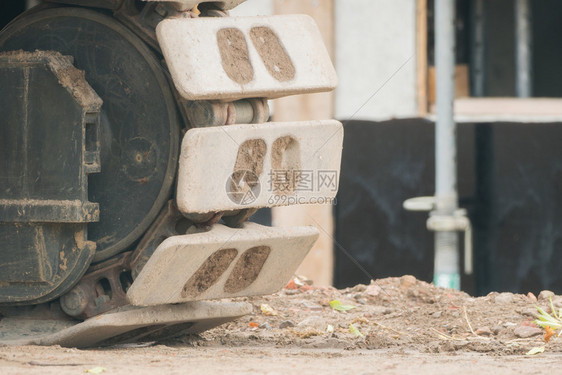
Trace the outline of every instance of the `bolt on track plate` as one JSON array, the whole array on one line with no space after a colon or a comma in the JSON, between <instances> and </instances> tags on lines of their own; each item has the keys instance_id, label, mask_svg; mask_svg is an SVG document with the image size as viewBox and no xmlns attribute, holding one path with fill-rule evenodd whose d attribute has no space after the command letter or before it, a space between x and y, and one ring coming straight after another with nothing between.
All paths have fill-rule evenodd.
<instances>
[{"instance_id":1,"label":"bolt on track plate","mask_svg":"<svg viewBox=\"0 0 562 375\"><path fill-rule=\"evenodd\" d=\"M194 300L213 299L270 294L279 291L289 280L318 237L318 230L313 227L290 227L276 228L266 227L253 223L245 223L242 228L236 229L217 224L208 232L169 237L158 247L127 292L131 304L144 306L184 302Z\"/></svg>"},{"instance_id":2,"label":"bolt on track plate","mask_svg":"<svg viewBox=\"0 0 562 375\"><path fill-rule=\"evenodd\" d=\"M321 121L289 122L278 122L222 126L190 129L184 137L181 149L177 191L177 204L180 211L185 214L194 213L203 213L298 204L322 204L331 203L337 192L343 141L343 125L334 119Z\"/></svg>"},{"instance_id":3,"label":"bolt on track plate","mask_svg":"<svg viewBox=\"0 0 562 375\"><path fill-rule=\"evenodd\" d=\"M106 346L137 342L151 342L186 334L193 334L201 332L248 314L252 312L252 304L240 302L212 301L198 301L181 304L146 307L127 306L91 318L80 323L63 322L44 320L25 321L15 318L4 318L0 323L0 344L15 345L60 345L66 347L79 347Z\"/></svg>"},{"instance_id":4,"label":"bolt on track plate","mask_svg":"<svg viewBox=\"0 0 562 375\"><path fill-rule=\"evenodd\" d=\"M271 99L290 95L333 90L337 84L337 76L317 26L312 18L306 15L276 15L278 16L174 18L165 19L159 23L156 30L157 38L174 83L181 96L189 100L234 100L243 98L264 97Z\"/></svg>"}]
</instances>

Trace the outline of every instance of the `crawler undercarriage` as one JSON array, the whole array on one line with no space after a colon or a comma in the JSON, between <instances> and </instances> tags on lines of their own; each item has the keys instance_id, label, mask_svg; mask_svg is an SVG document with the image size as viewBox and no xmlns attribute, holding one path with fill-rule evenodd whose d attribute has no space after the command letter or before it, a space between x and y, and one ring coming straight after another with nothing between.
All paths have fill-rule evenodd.
<instances>
[{"instance_id":1,"label":"crawler undercarriage","mask_svg":"<svg viewBox=\"0 0 562 375\"><path fill-rule=\"evenodd\" d=\"M270 228L247 221L260 208L334 198L337 189L343 134L342 124L332 120L285 123L269 122L268 99L289 95L332 90L336 84L335 73L314 22L306 16L228 17L228 10L244 0L218 1L53 0L32 8L15 19L0 32L0 106L2 134L0 141L0 282L0 343L56 344L81 347L166 338L180 334L200 332L251 312L250 304L222 299L274 293L285 285L316 240L319 232L313 227Z\"/></svg>"}]
</instances>

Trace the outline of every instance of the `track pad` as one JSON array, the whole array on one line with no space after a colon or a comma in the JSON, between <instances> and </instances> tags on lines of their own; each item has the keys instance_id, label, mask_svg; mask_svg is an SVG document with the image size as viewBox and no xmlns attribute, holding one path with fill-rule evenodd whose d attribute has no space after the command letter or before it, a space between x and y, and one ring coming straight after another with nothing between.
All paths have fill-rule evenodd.
<instances>
[{"instance_id":1,"label":"track pad","mask_svg":"<svg viewBox=\"0 0 562 375\"><path fill-rule=\"evenodd\" d=\"M226 100L230 101L245 98L264 97L270 99L291 95L333 90L337 84L337 77L329 55L317 26L311 17L304 15L277 15L265 17L232 17L166 18L157 25L156 32L158 41L178 93L187 100Z\"/></svg>"},{"instance_id":2,"label":"track pad","mask_svg":"<svg viewBox=\"0 0 562 375\"><path fill-rule=\"evenodd\" d=\"M310 227L270 228L253 223L246 223L243 228L235 229L218 224L208 232L169 237L158 247L127 292L131 304L141 306L176 303L199 300L270 294L279 291L289 280L318 237L317 228Z\"/></svg>"},{"instance_id":3,"label":"track pad","mask_svg":"<svg viewBox=\"0 0 562 375\"><path fill-rule=\"evenodd\" d=\"M286 122L271 122L260 124L244 124L190 129L183 139L178 173L177 202L179 210L184 214L218 212L222 211L301 204L327 204L332 202L337 192L343 140L343 125L334 119L321 121Z\"/></svg>"},{"instance_id":4,"label":"track pad","mask_svg":"<svg viewBox=\"0 0 562 375\"><path fill-rule=\"evenodd\" d=\"M239 302L199 301L184 304L142 307L125 306L89 319L77 324L69 321L8 318L3 319L0 323L0 344L15 345L60 345L66 347L77 347L106 346L129 343L157 341L182 335L199 333L224 323L248 314L252 312L252 304Z\"/></svg>"}]
</instances>

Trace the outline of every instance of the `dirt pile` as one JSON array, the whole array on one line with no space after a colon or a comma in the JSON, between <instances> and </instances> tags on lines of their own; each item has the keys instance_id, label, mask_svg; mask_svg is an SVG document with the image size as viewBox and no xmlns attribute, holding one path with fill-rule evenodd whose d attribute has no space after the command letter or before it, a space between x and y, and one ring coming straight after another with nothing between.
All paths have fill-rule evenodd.
<instances>
[{"instance_id":1,"label":"dirt pile","mask_svg":"<svg viewBox=\"0 0 562 375\"><path fill-rule=\"evenodd\" d=\"M410 276L377 280L368 285L361 285L341 290L329 287L318 287L294 280L277 295L243 299L254 304L254 314L207 332L198 337L186 337L168 344L202 346L243 346L358 349L381 349L412 350L428 353L467 351L499 354L524 354L532 348L546 345L545 352L562 352L562 338L552 337L547 344L544 337L545 331L533 323L539 306L550 312L550 296L556 309L562 308L562 297L547 291L542 291L538 298L531 294L491 293L484 297L474 298L463 292L439 288Z\"/></svg>"}]
</instances>

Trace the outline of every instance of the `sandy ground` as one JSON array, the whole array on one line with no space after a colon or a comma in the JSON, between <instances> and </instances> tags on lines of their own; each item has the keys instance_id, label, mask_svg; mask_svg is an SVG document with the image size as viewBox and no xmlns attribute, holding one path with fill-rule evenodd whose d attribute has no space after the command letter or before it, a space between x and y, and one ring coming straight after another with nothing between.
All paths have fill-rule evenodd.
<instances>
[{"instance_id":1,"label":"sandy ground","mask_svg":"<svg viewBox=\"0 0 562 375\"><path fill-rule=\"evenodd\" d=\"M451 372L467 374L494 373L560 373L562 369L562 337L553 336L546 342L545 331L534 324L536 305L550 311L550 298L557 310L562 308L562 297L547 292L525 295L494 293L484 297L474 298L460 292L438 288L409 276L389 278L343 290L311 286L297 279L277 295L245 299L254 305L254 314L196 336L181 337L162 342L84 350L56 347L0 347L0 374L38 373L43 374L75 374L89 371L111 374L183 374L187 373L270 374L308 374L329 373L348 374L405 373L428 374ZM534 347L544 347L544 352L531 356L525 354ZM333 300L354 308L340 312Z\"/></svg>"},{"instance_id":2,"label":"sandy ground","mask_svg":"<svg viewBox=\"0 0 562 375\"><path fill-rule=\"evenodd\" d=\"M238 348L178 348L159 345L149 348L91 350L86 351L53 347L19 347L3 348L0 355L0 374L79 374L102 366L104 374L226 374L310 374L314 375L331 373L364 375L371 374L430 374L451 373L474 374L490 373L497 374L535 374L547 372L554 374L559 373L562 360L561 354L544 354L540 357L512 356L495 356L472 353L462 353L430 354L397 350L369 350L297 349L244 347Z\"/></svg>"}]
</instances>

